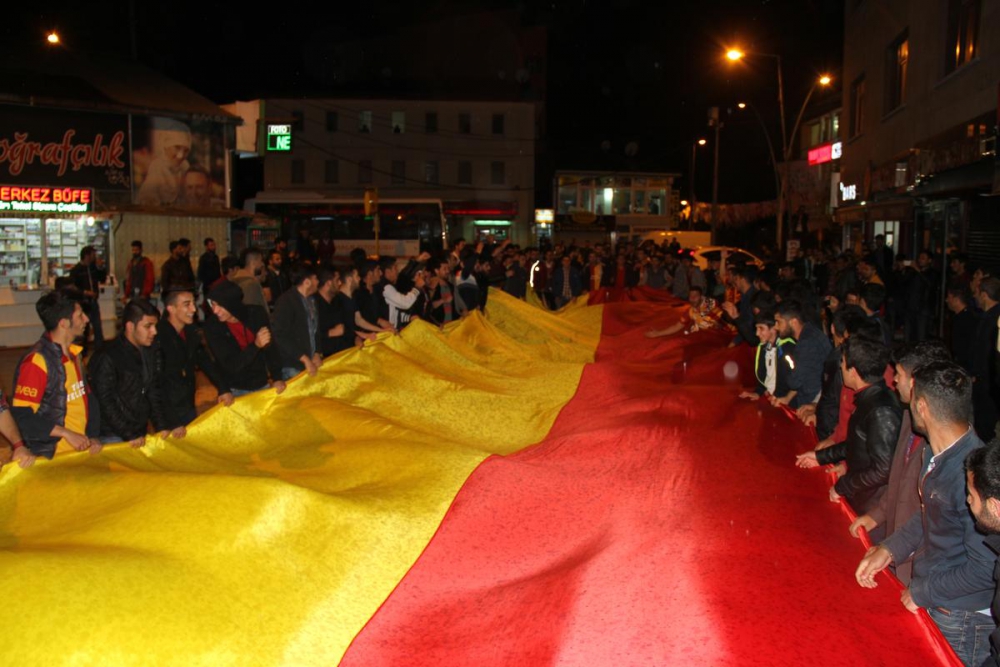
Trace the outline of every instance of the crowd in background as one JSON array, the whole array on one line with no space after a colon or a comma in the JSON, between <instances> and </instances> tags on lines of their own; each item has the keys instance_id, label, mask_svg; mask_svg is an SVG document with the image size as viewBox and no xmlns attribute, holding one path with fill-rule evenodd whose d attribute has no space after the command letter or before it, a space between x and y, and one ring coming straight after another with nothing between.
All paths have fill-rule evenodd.
<instances>
[{"instance_id":1,"label":"crowd in background","mask_svg":"<svg viewBox=\"0 0 1000 667\"><path fill-rule=\"evenodd\" d=\"M986 637L997 628L990 611L1000 530L1000 445L983 446L995 438L1000 406L998 347L1000 281L956 252L941 274L928 251L912 260L892 254L880 237L865 256L809 254L779 264L729 263L724 252L702 258L673 244L565 244L528 248L487 239L474 245L460 240L442 254L371 259L361 249L335 264L333 246L321 250L305 237L292 250L283 238L267 249L248 248L235 257L219 257L214 239L204 239L196 271L190 259L191 241L179 238L158 273L136 240L122 280L124 304L119 336L103 344L96 296L105 277L93 248L83 248L79 265L36 305L45 332L18 365L11 402L0 397L0 432L14 445L9 455L25 467L62 449L100 451L105 443L126 442L141 448L150 432L181 439L196 416L196 375L203 372L225 406L241 395L270 389L280 394L298 373L316 374L325 357L353 348L381 333L398 332L418 319L439 327L487 306L491 286L523 300L531 294L548 308L559 308L588 290L642 289L666 291L689 304L679 324L646 334L653 338L716 329L731 332L730 345L754 348L755 384L740 396L782 407L816 429L818 446L798 457L799 467L837 466L838 476L829 500L846 500L858 515L851 534L867 531L875 544L855 574L861 586L874 586L874 573L890 566L906 586L901 602L910 609L926 608L965 664L979 665L990 652ZM90 340L95 342L87 363L76 342Z\"/></svg>"}]
</instances>

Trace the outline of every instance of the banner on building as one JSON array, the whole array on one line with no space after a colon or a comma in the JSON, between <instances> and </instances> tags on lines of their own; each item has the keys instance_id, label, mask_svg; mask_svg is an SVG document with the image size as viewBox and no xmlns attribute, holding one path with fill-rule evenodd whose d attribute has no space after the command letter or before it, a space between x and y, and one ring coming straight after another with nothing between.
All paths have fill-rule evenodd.
<instances>
[{"instance_id":1,"label":"banner on building","mask_svg":"<svg viewBox=\"0 0 1000 667\"><path fill-rule=\"evenodd\" d=\"M146 206L197 209L219 209L226 207L226 153L225 130L223 124L207 120L184 121L163 117L133 117L133 171L135 203Z\"/></svg>"}]
</instances>

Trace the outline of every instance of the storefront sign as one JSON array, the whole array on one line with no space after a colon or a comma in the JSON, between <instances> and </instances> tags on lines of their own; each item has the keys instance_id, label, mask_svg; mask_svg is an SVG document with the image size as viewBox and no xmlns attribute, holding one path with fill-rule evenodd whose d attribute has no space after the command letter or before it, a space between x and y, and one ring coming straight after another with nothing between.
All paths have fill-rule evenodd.
<instances>
[{"instance_id":1,"label":"storefront sign","mask_svg":"<svg viewBox=\"0 0 1000 667\"><path fill-rule=\"evenodd\" d=\"M857 187L855 184L847 185L841 183L839 184L842 201L854 201L857 197Z\"/></svg>"},{"instance_id":2,"label":"storefront sign","mask_svg":"<svg viewBox=\"0 0 1000 667\"><path fill-rule=\"evenodd\" d=\"M79 186L107 190L129 191L131 187L131 171L129 162L127 116L79 112L69 112L32 107L0 106L0 179L16 183L53 183L63 186Z\"/></svg>"},{"instance_id":3,"label":"storefront sign","mask_svg":"<svg viewBox=\"0 0 1000 667\"><path fill-rule=\"evenodd\" d=\"M535 209L535 222L541 224L541 223L550 224L554 222L554 209Z\"/></svg>"},{"instance_id":4,"label":"storefront sign","mask_svg":"<svg viewBox=\"0 0 1000 667\"><path fill-rule=\"evenodd\" d=\"M93 192L91 188L68 187L26 186L0 185L0 211L28 212L67 213L87 213L93 211Z\"/></svg>"},{"instance_id":5,"label":"storefront sign","mask_svg":"<svg viewBox=\"0 0 1000 667\"><path fill-rule=\"evenodd\" d=\"M267 151L291 151L292 127L290 124L267 124L267 140L266 145Z\"/></svg>"},{"instance_id":6,"label":"storefront sign","mask_svg":"<svg viewBox=\"0 0 1000 667\"><path fill-rule=\"evenodd\" d=\"M831 158L834 160L840 159L842 156L842 142L836 142L831 145Z\"/></svg>"},{"instance_id":7,"label":"storefront sign","mask_svg":"<svg viewBox=\"0 0 1000 667\"><path fill-rule=\"evenodd\" d=\"M829 162L833 160L840 159L842 155L842 142L838 142L817 147L808 151L808 163L810 166L817 165Z\"/></svg>"}]
</instances>

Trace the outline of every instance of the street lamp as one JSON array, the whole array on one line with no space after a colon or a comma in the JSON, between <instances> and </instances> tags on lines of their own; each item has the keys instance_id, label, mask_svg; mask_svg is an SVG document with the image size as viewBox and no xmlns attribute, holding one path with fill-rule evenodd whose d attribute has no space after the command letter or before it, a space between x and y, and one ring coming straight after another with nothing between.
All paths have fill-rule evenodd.
<instances>
[{"instance_id":1,"label":"street lamp","mask_svg":"<svg viewBox=\"0 0 1000 667\"><path fill-rule=\"evenodd\" d=\"M692 204L692 211L694 211L694 204L697 200L695 191L696 163L697 148L705 146L707 142L705 138L699 138L696 142L692 143L691 156L690 185L689 183L689 197Z\"/></svg>"},{"instance_id":2,"label":"street lamp","mask_svg":"<svg viewBox=\"0 0 1000 667\"><path fill-rule=\"evenodd\" d=\"M828 75L823 75L816 80L811 87L804 101L790 135L786 132L785 109L781 60L780 55L752 52L750 55L775 59L777 66L778 90L778 100L782 137L782 165L786 165L790 158L795 136L809 101L817 86L829 86L833 79ZM778 212L776 228L776 242L779 253L783 244L786 179L782 176L779 180L780 185L778 196ZM726 58L733 62L743 59L747 54L734 47L726 51ZM766 135L766 128L761 120ZM772 143L768 139L769 147ZM776 171L779 166L775 165Z\"/></svg>"},{"instance_id":3,"label":"street lamp","mask_svg":"<svg viewBox=\"0 0 1000 667\"><path fill-rule=\"evenodd\" d=\"M60 44L61 40L57 32L52 31L47 34L46 39L49 44L54 45Z\"/></svg>"}]
</instances>

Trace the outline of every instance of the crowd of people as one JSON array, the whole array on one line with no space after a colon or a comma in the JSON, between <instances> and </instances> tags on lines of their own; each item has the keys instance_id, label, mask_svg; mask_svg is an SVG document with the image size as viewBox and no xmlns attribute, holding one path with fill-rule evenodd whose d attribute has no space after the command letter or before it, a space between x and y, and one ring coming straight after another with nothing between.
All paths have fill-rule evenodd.
<instances>
[{"instance_id":1,"label":"crowd of people","mask_svg":"<svg viewBox=\"0 0 1000 667\"><path fill-rule=\"evenodd\" d=\"M418 319L439 327L486 307L491 286L523 300L531 293L548 308L559 308L588 290L640 288L665 291L689 304L678 324L646 333L650 337L690 334L709 329L729 331L732 346L753 346L755 383L740 395L786 409L816 429L818 446L796 458L800 468L834 465L839 475L829 500L845 500L858 515L849 530L857 537L864 530L874 543L855 573L860 586L875 586L874 574L889 567L906 586L901 601L909 610L926 609L966 665L979 665L989 656L988 634L999 632L990 612L1000 537L1000 446L994 444L1000 406L997 323L1000 318L1000 280L983 270L972 272L964 255L951 256L945 297L948 311L944 340L936 338L934 295L940 280L930 253L920 252L915 264L891 254L881 238L861 259L844 254L824 266L805 256L779 265L728 264L723 253L700 267L691 253L666 244L565 244L527 249L489 239L474 245L460 240L440 255L371 259L360 249L338 265L314 253L294 253L281 238L269 249L248 248L235 257L219 257L214 240L208 238L194 271L187 238L174 242L158 276L137 240L125 271L120 335L103 345L95 296L105 277L90 246L65 281L35 305L45 332L18 365L10 405L0 394L0 433L13 444L10 456L24 468L63 449L98 453L106 443L123 442L142 448L149 433L180 439L197 415L195 396L199 370L216 389L219 403L228 406L240 395L267 390L281 394L288 380L302 372L315 375L325 359L383 333L400 331ZM87 340L88 323L94 327L95 348L86 364L77 342Z\"/></svg>"}]
</instances>

